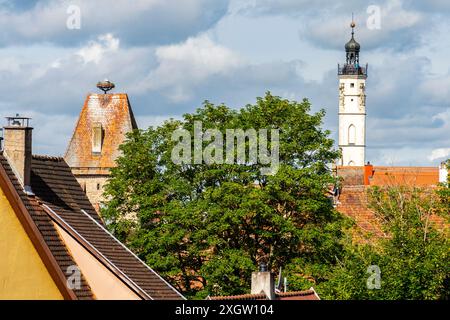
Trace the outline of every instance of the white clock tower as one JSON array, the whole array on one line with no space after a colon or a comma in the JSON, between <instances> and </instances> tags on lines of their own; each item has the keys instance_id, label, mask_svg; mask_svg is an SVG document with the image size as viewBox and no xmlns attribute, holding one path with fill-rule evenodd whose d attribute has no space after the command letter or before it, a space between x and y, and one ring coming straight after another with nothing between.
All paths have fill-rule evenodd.
<instances>
[{"instance_id":1,"label":"white clock tower","mask_svg":"<svg viewBox=\"0 0 450 320\"><path fill-rule=\"evenodd\" d=\"M347 166L364 166L365 162L365 145L366 141L365 136L366 101L365 88L365 84L367 76L368 65L361 67L359 60L360 44L354 40L354 33L355 23L351 22L352 34L351 40L345 45L346 55L346 63L342 66L338 65L339 87L339 147L342 153L342 156L340 165Z\"/></svg>"}]
</instances>

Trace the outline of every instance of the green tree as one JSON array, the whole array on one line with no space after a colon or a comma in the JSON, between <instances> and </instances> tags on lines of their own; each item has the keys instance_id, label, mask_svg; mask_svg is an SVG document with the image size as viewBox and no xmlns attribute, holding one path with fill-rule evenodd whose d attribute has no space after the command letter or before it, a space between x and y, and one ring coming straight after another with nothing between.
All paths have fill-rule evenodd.
<instances>
[{"instance_id":1,"label":"green tree","mask_svg":"<svg viewBox=\"0 0 450 320\"><path fill-rule=\"evenodd\" d=\"M368 244L364 245L346 244L342 260L336 267L329 277L329 281L321 283L318 290L323 297L331 299L419 299L448 299L450 290L449 283L450 269L449 258L450 244L447 230L450 209L448 205L449 183L440 185L437 191L422 189L414 187L404 187L372 188L369 192L370 204L382 223L383 230L388 236L384 239L374 239ZM367 281L371 275L366 268L372 265L379 266L381 273L381 287L377 289L367 287ZM440 215L442 219L436 222L436 217Z\"/></svg>"},{"instance_id":2,"label":"green tree","mask_svg":"<svg viewBox=\"0 0 450 320\"><path fill-rule=\"evenodd\" d=\"M304 274L295 267L300 262L309 273L320 274L328 271L342 251L338 240L342 235L342 224L346 221L333 208L325 189L334 180L326 166L338 157L328 132L321 129L324 110L310 114L311 104L306 100L299 102L285 100L267 93L264 98L258 98L256 103L237 110L207 102L194 113L184 115L183 120L169 120L159 127L131 133L126 143L121 146L123 156L119 158L106 188L108 200L102 213L112 231L142 258L171 282L188 297L203 298L208 294L221 295L249 292L251 274L264 259L273 272L284 266L288 277L293 280L291 289L302 288L314 282L314 276ZM217 128L225 135L226 129L279 129L279 171L273 175L263 175L259 169L268 166L259 163L221 164L175 164L171 159L171 152L178 142L170 139L175 129L184 127L194 138L194 124L197 120L202 122L203 130ZM204 142L204 148L211 142Z\"/></svg>"}]
</instances>

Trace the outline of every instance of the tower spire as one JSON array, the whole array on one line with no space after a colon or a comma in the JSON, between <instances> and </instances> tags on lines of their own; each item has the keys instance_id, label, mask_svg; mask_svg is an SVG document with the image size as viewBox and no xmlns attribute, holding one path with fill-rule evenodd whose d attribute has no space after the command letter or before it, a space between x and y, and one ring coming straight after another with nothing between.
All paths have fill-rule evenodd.
<instances>
[{"instance_id":1,"label":"tower spire","mask_svg":"<svg viewBox=\"0 0 450 320\"><path fill-rule=\"evenodd\" d=\"M350 25L352 29L352 39L354 39L354 29L356 26L356 24L354 20L354 14L352 11L352 21Z\"/></svg>"},{"instance_id":2,"label":"tower spire","mask_svg":"<svg viewBox=\"0 0 450 320\"><path fill-rule=\"evenodd\" d=\"M363 75L366 73L366 69L360 66L360 44L355 40L354 36L356 24L354 20L354 16L352 13L352 20L350 24L351 30L351 39L345 44L346 58L346 62L343 67L343 68L339 70L340 73L347 74L357 75L359 74Z\"/></svg>"}]
</instances>

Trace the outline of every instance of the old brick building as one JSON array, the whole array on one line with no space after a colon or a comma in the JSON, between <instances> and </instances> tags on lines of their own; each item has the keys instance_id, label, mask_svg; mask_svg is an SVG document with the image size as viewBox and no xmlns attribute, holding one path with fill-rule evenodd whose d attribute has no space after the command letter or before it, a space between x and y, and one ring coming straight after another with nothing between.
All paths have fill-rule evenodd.
<instances>
[{"instance_id":1,"label":"old brick building","mask_svg":"<svg viewBox=\"0 0 450 320\"><path fill-rule=\"evenodd\" d=\"M94 94L90 93L86 99L64 157L66 161L94 207L98 210L102 200L103 188L109 176L110 169L115 166L115 160L120 156L119 146L125 139L127 133L137 128L137 126L129 101L127 94L122 93L112 94Z\"/></svg>"}]
</instances>

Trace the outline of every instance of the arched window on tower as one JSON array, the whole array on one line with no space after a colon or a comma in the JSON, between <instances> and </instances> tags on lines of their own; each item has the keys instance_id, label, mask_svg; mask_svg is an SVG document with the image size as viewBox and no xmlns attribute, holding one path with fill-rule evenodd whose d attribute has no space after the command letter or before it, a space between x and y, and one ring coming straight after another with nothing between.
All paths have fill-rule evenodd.
<instances>
[{"instance_id":1,"label":"arched window on tower","mask_svg":"<svg viewBox=\"0 0 450 320\"><path fill-rule=\"evenodd\" d=\"M348 144L355 144L356 140L356 129L354 125L352 124L351 124L348 129Z\"/></svg>"}]
</instances>

